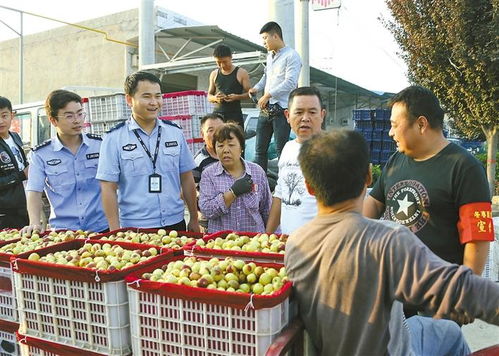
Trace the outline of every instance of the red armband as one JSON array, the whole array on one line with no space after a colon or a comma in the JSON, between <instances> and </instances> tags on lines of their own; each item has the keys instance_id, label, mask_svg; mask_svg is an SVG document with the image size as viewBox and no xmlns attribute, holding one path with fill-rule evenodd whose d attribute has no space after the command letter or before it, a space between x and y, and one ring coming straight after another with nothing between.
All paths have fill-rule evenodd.
<instances>
[{"instance_id":1,"label":"red armband","mask_svg":"<svg viewBox=\"0 0 499 356\"><path fill-rule=\"evenodd\" d=\"M492 215L491 202L476 202L463 205L459 209L459 219L457 225L461 244L465 244L472 241L494 241L494 229Z\"/></svg>"}]
</instances>

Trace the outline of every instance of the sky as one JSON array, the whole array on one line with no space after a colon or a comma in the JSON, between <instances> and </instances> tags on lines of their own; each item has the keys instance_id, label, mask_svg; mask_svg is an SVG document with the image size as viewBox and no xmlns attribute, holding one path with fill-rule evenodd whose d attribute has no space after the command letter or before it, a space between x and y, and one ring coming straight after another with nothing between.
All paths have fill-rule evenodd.
<instances>
[{"instance_id":1,"label":"sky","mask_svg":"<svg viewBox=\"0 0 499 356\"><path fill-rule=\"evenodd\" d=\"M383 92L398 92L408 85L406 74L406 66L397 54L399 49L392 36L379 20L381 16L387 17L389 13L383 0L343 0L340 10L310 11L309 15L310 47L310 65L368 89ZM155 0L155 5L171 10L207 25L217 25L224 30L259 44L261 40L259 33L261 26L268 21L268 0ZM78 22L138 7L141 0L87 0L83 1L67 0L0 0L0 5L41 15L69 22ZM0 41L18 36L4 24L20 32L19 13L0 8ZM27 15L23 15L23 31L25 35L50 29L62 25L59 23Z\"/></svg>"}]
</instances>

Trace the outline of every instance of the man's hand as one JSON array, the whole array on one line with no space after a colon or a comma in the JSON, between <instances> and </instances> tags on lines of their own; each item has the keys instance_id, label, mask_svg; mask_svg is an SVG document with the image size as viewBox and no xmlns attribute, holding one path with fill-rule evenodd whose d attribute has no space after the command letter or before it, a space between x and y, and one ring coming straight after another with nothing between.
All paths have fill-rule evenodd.
<instances>
[{"instance_id":1,"label":"man's hand","mask_svg":"<svg viewBox=\"0 0 499 356\"><path fill-rule=\"evenodd\" d=\"M35 232L41 233L45 232L45 228L41 225L37 224L30 224L30 225L23 227L20 231L20 235L22 236L26 234L26 235L30 236Z\"/></svg>"},{"instance_id":2,"label":"man's hand","mask_svg":"<svg viewBox=\"0 0 499 356\"><path fill-rule=\"evenodd\" d=\"M216 100L218 103L222 103L225 100L226 96L225 94L218 92L215 96Z\"/></svg>"},{"instance_id":3,"label":"man's hand","mask_svg":"<svg viewBox=\"0 0 499 356\"><path fill-rule=\"evenodd\" d=\"M258 101L257 106L261 109L259 110L264 110L271 96L267 93L265 93Z\"/></svg>"},{"instance_id":4,"label":"man's hand","mask_svg":"<svg viewBox=\"0 0 499 356\"><path fill-rule=\"evenodd\" d=\"M237 197L238 197L243 194L250 192L252 189L253 182L250 175L246 174L244 177L239 179L234 182L231 188L232 193Z\"/></svg>"},{"instance_id":5,"label":"man's hand","mask_svg":"<svg viewBox=\"0 0 499 356\"><path fill-rule=\"evenodd\" d=\"M224 101L226 102L230 102L239 100L237 94L229 94L225 96Z\"/></svg>"},{"instance_id":6,"label":"man's hand","mask_svg":"<svg viewBox=\"0 0 499 356\"><path fill-rule=\"evenodd\" d=\"M250 88L248 91L248 94L251 95L256 95L258 91L256 91L258 90L254 88Z\"/></svg>"},{"instance_id":7,"label":"man's hand","mask_svg":"<svg viewBox=\"0 0 499 356\"><path fill-rule=\"evenodd\" d=\"M200 232L200 227L199 223L197 219L190 219L189 224L188 222L187 230L193 232Z\"/></svg>"}]
</instances>

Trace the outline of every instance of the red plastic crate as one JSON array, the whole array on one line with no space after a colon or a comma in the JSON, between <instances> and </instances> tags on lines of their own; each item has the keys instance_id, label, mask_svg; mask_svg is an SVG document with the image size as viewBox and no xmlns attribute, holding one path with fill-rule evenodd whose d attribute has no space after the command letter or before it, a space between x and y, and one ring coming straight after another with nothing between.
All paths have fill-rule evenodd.
<instances>
[{"instance_id":1,"label":"red plastic crate","mask_svg":"<svg viewBox=\"0 0 499 356\"><path fill-rule=\"evenodd\" d=\"M143 273L152 271L162 266L157 262L141 269L126 277L130 306L130 318L133 353L137 355L159 356L164 355L238 355L242 356L263 355L277 334L287 325L289 312L289 298L292 283L288 282L279 291L271 295L254 295L191 287L174 284L149 281L139 278ZM261 266L281 268L283 264L257 263ZM185 258L183 256L173 256L167 262Z\"/></svg>"},{"instance_id":2,"label":"red plastic crate","mask_svg":"<svg viewBox=\"0 0 499 356\"><path fill-rule=\"evenodd\" d=\"M16 333L19 327L18 323L11 322L3 320L0 320L0 356L20 355L19 348L16 338Z\"/></svg>"},{"instance_id":3,"label":"red plastic crate","mask_svg":"<svg viewBox=\"0 0 499 356\"><path fill-rule=\"evenodd\" d=\"M254 252L235 250L229 250L215 249L199 246L194 243L183 247L185 255L220 257L235 256L245 259L251 259L258 262L268 262L283 263L285 254L277 253ZM212 239L221 238L225 238L229 233L234 233L240 236L245 236L252 237L261 233L249 232L240 232L228 230L213 233L202 238L206 242Z\"/></svg>"},{"instance_id":4,"label":"red plastic crate","mask_svg":"<svg viewBox=\"0 0 499 356\"><path fill-rule=\"evenodd\" d=\"M68 356L105 356L105 354L92 352L87 350L80 349L67 345L56 343L38 338L23 335L18 332L17 331L16 336L19 343L22 355L39 356L61 356L59 355Z\"/></svg>"},{"instance_id":5,"label":"red plastic crate","mask_svg":"<svg viewBox=\"0 0 499 356\"><path fill-rule=\"evenodd\" d=\"M95 235L89 238L89 240L100 240L105 237L121 232L132 231L138 233L156 233L159 229L138 228L134 227L125 227L127 228L122 228L111 231L106 233ZM205 235L201 233L192 232L188 231L177 231L179 237L182 236L191 237L197 239L203 238ZM139 244L149 245L147 246L152 247L160 248L161 250L169 248L163 248L163 246L144 243ZM164 230L169 234L171 230ZM107 242L111 240L109 240L101 240ZM180 250L179 251L175 251L176 255Z\"/></svg>"},{"instance_id":6,"label":"red plastic crate","mask_svg":"<svg viewBox=\"0 0 499 356\"><path fill-rule=\"evenodd\" d=\"M20 322L20 332L25 335L67 345L88 351L110 355L128 355L131 351L130 342L128 300L124 278L128 274L152 262L158 261L162 264L173 252L169 251L128 268L114 271L97 271L93 269L61 265L38 261L31 261L26 259L31 252L12 258ZM35 251L41 256L58 251L77 249L83 246L87 241L79 239ZM119 245L126 249L149 249L149 245L134 244L93 240L91 244L104 244Z\"/></svg>"}]
</instances>

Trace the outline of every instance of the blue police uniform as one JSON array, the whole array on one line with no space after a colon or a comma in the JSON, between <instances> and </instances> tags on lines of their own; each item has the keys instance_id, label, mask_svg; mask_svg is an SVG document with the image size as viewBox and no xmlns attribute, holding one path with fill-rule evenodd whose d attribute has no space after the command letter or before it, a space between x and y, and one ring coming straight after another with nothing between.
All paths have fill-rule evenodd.
<instances>
[{"instance_id":1,"label":"blue police uniform","mask_svg":"<svg viewBox=\"0 0 499 356\"><path fill-rule=\"evenodd\" d=\"M184 203L181 197L181 187L180 174L193 170L196 166L181 129L173 123L156 119L156 125L150 135L143 131L133 117L110 130L104 137L101 149L101 155L97 175L98 180L118 183L118 201L121 227L139 227L146 228L166 226L178 223L184 219ZM150 176L154 173L158 174L161 178L161 192L150 192ZM155 172L152 159L159 143L159 147ZM151 158L142 145L143 143L150 153ZM140 136L142 143L137 138L136 134Z\"/></svg>"},{"instance_id":2,"label":"blue police uniform","mask_svg":"<svg viewBox=\"0 0 499 356\"><path fill-rule=\"evenodd\" d=\"M96 177L100 148L102 141L100 136L85 133L82 137L82 143L75 155L61 143L58 137L48 140L34 148L29 156L30 166L26 191L45 192L50 202L51 212L49 221L52 228L77 230L79 229L99 232L108 229L108 223L102 207L100 184Z\"/></svg>"}]
</instances>

